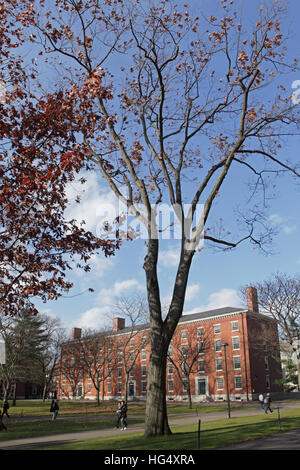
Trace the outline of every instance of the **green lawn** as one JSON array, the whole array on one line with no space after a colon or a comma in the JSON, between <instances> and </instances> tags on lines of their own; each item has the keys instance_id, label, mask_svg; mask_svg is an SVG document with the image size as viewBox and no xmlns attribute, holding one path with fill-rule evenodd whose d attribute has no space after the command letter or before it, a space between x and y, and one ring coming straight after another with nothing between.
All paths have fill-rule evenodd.
<instances>
[{"instance_id":1,"label":"green lawn","mask_svg":"<svg viewBox=\"0 0 300 470\"><path fill-rule=\"evenodd\" d=\"M0 440L7 440L94 430L99 430L114 427L116 403L103 403L99 406L94 402L60 402L59 420L51 422L50 402L26 401L19 401L16 407L10 407L11 420L5 419L9 431L0 433ZM113 437L90 440L56 446L55 449L81 449L128 450L147 449L152 450L197 449L197 436L198 418L209 412L227 410L226 404L212 404L198 405L190 411L185 404L169 404L167 414L172 415L179 413L192 413L195 418L195 425L172 427L173 435L166 437L161 437L145 440L142 433L132 434L119 432ZM215 449L248 439L274 433L279 432L277 413L270 415L258 415L250 417L223 419L216 421L201 421L201 449ZM281 412L281 426L283 431L295 428L300 428L300 408L289 411ZM130 425L144 422L145 403L129 403ZM234 404L235 409L258 406L254 404ZM29 418L22 420L13 420L20 417Z\"/></svg>"},{"instance_id":2,"label":"green lawn","mask_svg":"<svg viewBox=\"0 0 300 470\"><path fill-rule=\"evenodd\" d=\"M109 402L101 402L99 406L93 401L71 401L60 401L59 404L60 408L59 413L60 416L89 416L114 415L117 407L117 403ZM32 417L42 417L51 416L50 409L50 401L45 402L37 401L24 400L20 401L17 401L16 406L12 406L10 401L9 413L13 418ZM189 413L197 415L199 414L220 411L225 411L227 407L226 403L208 404L197 404L191 409L185 404L170 403L172 404L168 404L168 414ZM128 403L130 415L144 415L145 411L145 403ZM257 403L243 404L238 403L230 405L235 409L240 409L249 406L257 406Z\"/></svg>"},{"instance_id":3,"label":"green lawn","mask_svg":"<svg viewBox=\"0 0 300 470\"><path fill-rule=\"evenodd\" d=\"M143 433L127 434L125 432L117 434L117 436L98 439L92 439L59 445L53 446L46 446L39 449L56 450L155 450L198 450L198 439L197 432L198 424L196 421L195 425L179 426L172 428L173 435L169 436L144 439ZM201 423L200 444L200 450L210 450L217 449L246 440L260 437L280 432L278 423L277 414L273 413L272 415L261 415L239 418L224 419L216 421L209 421ZM282 431L286 431L300 427L300 409L289 411L281 413L281 427Z\"/></svg>"}]
</instances>

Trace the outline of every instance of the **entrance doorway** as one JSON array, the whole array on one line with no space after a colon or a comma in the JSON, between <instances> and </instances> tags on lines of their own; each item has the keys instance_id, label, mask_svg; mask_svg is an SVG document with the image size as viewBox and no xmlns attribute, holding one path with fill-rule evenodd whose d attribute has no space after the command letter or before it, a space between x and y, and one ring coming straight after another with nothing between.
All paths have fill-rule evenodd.
<instances>
[{"instance_id":1,"label":"entrance doorway","mask_svg":"<svg viewBox=\"0 0 300 470\"><path fill-rule=\"evenodd\" d=\"M196 385L197 395L200 396L204 396L204 397L208 394L207 387L207 378L205 377L199 377L195 380L197 380L197 387Z\"/></svg>"}]
</instances>

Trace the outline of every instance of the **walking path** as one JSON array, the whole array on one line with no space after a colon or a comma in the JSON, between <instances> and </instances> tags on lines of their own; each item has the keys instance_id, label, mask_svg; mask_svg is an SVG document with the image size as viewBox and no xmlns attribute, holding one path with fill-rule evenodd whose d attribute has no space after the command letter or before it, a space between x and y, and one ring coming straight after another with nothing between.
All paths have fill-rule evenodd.
<instances>
[{"instance_id":1,"label":"walking path","mask_svg":"<svg viewBox=\"0 0 300 470\"><path fill-rule=\"evenodd\" d=\"M128 417L129 427L125 432L114 428L110 428L102 430L96 430L46 436L5 441L0 443L0 450L31 449L42 446L48 445L52 445L89 439L117 435L123 432L129 433L142 432L144 428L143 423L134 425L130 425L130 416ZM296 449L300 450L300 421L299 424L299 429L294 431L283 433L260 439L253 440L227 447L221 450L252 449L281 449ZM189 424L193 424L197 425L199 418L202 422L216 420L228 417L227 411L217 411L202 414L198 416L189 414L177 415L169 414L169 426L175 426ZM258 406L245 406L245 409L231 409L231 418L237 417L258 415L262 413ZM299 402L286 402L277 404L273 402L272 406L276 412L277 405L283 411L295 408L299 408ZM266 445L273 447L264 447ZM294 447L286 447L288 445ZM278 447L283 445L284 447Z\"/></svg>"}]
</instances>

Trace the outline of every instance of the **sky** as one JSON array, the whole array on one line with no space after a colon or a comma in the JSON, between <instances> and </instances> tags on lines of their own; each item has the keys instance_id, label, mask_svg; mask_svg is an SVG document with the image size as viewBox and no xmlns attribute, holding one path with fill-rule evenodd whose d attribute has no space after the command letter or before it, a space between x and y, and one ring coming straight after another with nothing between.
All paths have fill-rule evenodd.
<instances>
[{"instance_id":1,"label":"sky","mask_svg":"<svg viewBox=\"0 0 300 470\"><path fill-rule=\"evenodd\" d=\"M279 179L276 186L276 198L268 201L267 216L268 224L278 231L273 241L270 254L262 253L247 242L232 251L214 251L204 243L203 250L195 255L191 268L184 307L184 315L226 306L241 308L245 308L239 295L240 287L265 280L278 271L293 275L300 274L300 256L299 239L300 233L299 210L300 182L296 183L291 177L284 176ZM104 254L94 256L90 264L92 269L88 274L75 268L67 276L75 284L69 293L55 301L44 303L38 300L34 302L41 312L60 318L66 328L78 327L94 329L111 326L114 313L114 306L120 297L125 296L129 297L138 293L146 297L145 280L143 261L146 251L144 240L139 239L123 243L121 248L113 257L105 258ZM116 205L116 199L95 173L89 173L80 205L74 202L76 194L84 188L74 183L67 189L71 204L66 215L86 222L86 228L96 234L105 209ZM162 303L167 304L171 297L179 253L179 240L160 240L161 246L158 267ZM231 208L246 198L249 193L246 181L238 181L230 179L224 189L224 197L219 204L219 212L230 230ZM288 51L294 56L300 58L299 33L295 19L300 18L300 2L295 0L289 2L288 19L292 24L293 38L291 42L293 50ZM283 151L294 160L299 158L300 139L298 135ZM292 90L292 82L300 79L300 71L286 77L286 86ZM251 13L253 6L262 3L243 1L243 6ZM207 0L201 0L203 11L212 3ZM95 292L87 291L91 287Z\"/></svg>"}]
</instances>

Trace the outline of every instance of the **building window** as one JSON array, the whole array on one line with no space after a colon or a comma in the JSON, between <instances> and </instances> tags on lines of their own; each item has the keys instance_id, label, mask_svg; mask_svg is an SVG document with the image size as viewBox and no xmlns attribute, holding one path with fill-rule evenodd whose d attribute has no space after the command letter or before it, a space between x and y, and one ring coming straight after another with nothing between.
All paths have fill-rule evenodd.
<instances>
[{"instance_id":1,"label":"building window","mask_svg":"<svg viewBox=\"0 0 300 470\"><path fill-rule=\"evenodd\" d=\"M170 361L168 364L168 375L173 375L173 365Z\"/></svg>"},{"instance_id":2,"label":"building window","mask_svg":"<svg viewBox=\"0 0 300 470\"><path fill-rule=\"evenodd\" d=\"M216 361L216 369L217 371L221 371L223 370L222 363L222 358L217 358Z\"/></svg>"},{"instance_id":3,"label":"building window","mask_svg":"<svg viewBox=\"0 0 300 470\"><path fill-rule=\"evenodd\" d=\"M170 346L169 345L168 352L169 357L172 357L173 355L173 348L174 347Z\"/></svg>"},{"instance_id":4,"label":"building window","mask_svg":"<svg viewBox=\"0 0 300 470\"><path fill-rule=\"evenodd\" d=\"M202 337L203 335L203 327L198 327L197 330L197 337Z\"/></svg>"},{"instance_id":5,"label":"building window","mask_svg":"<svg viewBox=\"0 0 300 470\"><path fill-rule=\"evenodd\" d=\"M142 351L142 359L143 361L146 360L146 351L144 348Z\"/></svg>"},{"instance_id":6,"label":"building window","mask_svg":"<svg viewBox=\"0 0 300 470\"><path fill-rule=\"evenodd\" d=\"M265 341L264 340L263 345L264 352L267 352L267 342Z\"/></svg>"},{"instance_id":7,"label":"building window","mask_svg":"<svg viewBox=\"0 0 300 470\"><path fill-rule=\"evenodd\" d=\"M198 363L198 372L200 372L200 373L205 371L204 362L204 360L199 360Z\"/></svg>"},{"instance_id":8,"label":"building window","mask_svg":"<svg viewBox=\"0 0 300 470\"><path fill-rule=\"evenodd\" d=\"M219 390L223 390L223 377L217 377L216 380L216 389Z\"/></svg>"},{"instance_id":9,"label":"building window","mask_svg":"<svg viewBox=\"0 0 300 470\"><path fill-rule=\"evenodd\" d=\"M188 350L187 349L187 345L182 345L182 355L185 356L187 355Z\"/></svg>"},{"instance_id":10,"label":"building window","mask_svg":"<svg viewBox=\"0 0 300 470\"><path fill-rule=\"evenodd\" d=\"M240 376L236 376L235 375L234 380L235 389L242 389L242 377Z\"/></svg>"},{"instance_id":11,"label":"building window","mask_svg":"<svg viewBox=\"0 0 300 470\"><path fill-rule=\"evenodd\" d=\"M238 321L232 321L231 324L231 329L234 333L234 331L239 331L239 328Z\"/></svg>"},{"instance_id":12,"label":"building window","mask_svg":"<svg viewBox=\"0 0 300 470\"><path fill-rule=\"evenodd\" d=\"M134 371L132 366L129 372L129 377L131 377L131 379L134 375Z\"/></svg>"},{"instance_id":13,"label":"building window","mask_svg":"<svg viewBox=\"0 0 300 470\"><path fill-rule=\"evenodd\" d=\"M91 393L91 383L88 383L88 391L86 392Z\"/></svg>"},{"instance_id":14,"label":"building window","mask_svg":"<svg viewBox=\"0 0 300 470\"><path fill-rule=\"evenodd\" d=\"M232 337L232 342L233 350L239 350L240 348L240 343L238 335L237 337Z\"/></svg>"},{"instance_id":15,"label":"building window","mask_svg":"<svg viewBox=\"0 0 300 470\"><path fill-rule=\"evenodd\" d=\"M117 371L118 373L118 378L121 378L122 376L122 367L118 367Z\"/></svg>"},{"instance_id":16,"label":"building window","mask_svg":"<svg viewBox=\"0 0 300 470\"><path fill-rule=\"evenodd\" d=\"M187 337L187 330L182 330L181 333L181 337L182 339L186 339Z\"/></svg>"},{"instance_id":17,"label":"building window","mask_svg":"<svg viewBox=\"0 0 300 470\"><path fill-rule=\"evenodd\" d=\"M183 389L182 388L183 392L187 392L188 388L188 381L187 379L183 379L182 381Z\"/></svg>"},{"instance_id":18,"label":"building window","mask_svg":"<svg viewBox=\"0 0 300 470\"><path fill-rule=\"evenodd\" d=\"M134 338L131 338L130 341L130 347L134 347Z\"/></svg>"},{"instance_id":19,"label":"building window","mask_svg":"<svg viewBox=\"0 0 300 470\"><path fill-rule=\"evenodd\" d=\"M119 363L122 362L122 353L118 353L118 361Z\"/></svg>"},{"instance_id":20,"label":"building window","mask_svg":"<svg viewBox=\"0 0 300 470\"><path fill-rule=\"evenodd\" d=\"M217 340L215 340L215 350L216 352L220 352L221 350L221 340L219 339Z\"/></svg>"},{"instance_id":21,"label":"building window","mask_svg":"<svg viewBox=\"0 0 300 470\"><path fill-rule=\"evenodd\" d=\"M146 365L142 365L141 368L141 374L142 376L146 376Z\"/></svg>"},{"instance_id":22,"label":"building window","mask_svg":"<svg viewBox=\"0 0 300 470\"><path fill-rule=\"evenodd\" d=\"M169 392L173 392L174 391L174 387L173 380L168 380L168 390Z\"/></svg>"},{"instance_id":23,"label":"building window","mask_svg":"<svg viewBox=\"0 0 300 470\"><path fill-rule=\"evenodd\" d=\"M203 354L204 352L204 343L205 342L201 341L197 343L198 352L199 354Z\"/></svg>"},{"instance_id":24,"label":"building window","mask_svg":"<svg viewBox=\"0 0 300 470\"><path fill-rule=\"evenodd\" d=\"M129 353L129 358L130 362L134 362L134 353L135 352L131 351Z\"/></svg>"},{"instance_id":25,"label":"building window","mask_svg":"<svg viewBox=\"0 0 300 470\"><path fill-rule=\"evenodd\" d=\"M141 384L141 391L142 393L146 393L147 387L147 383L146 381L142 381Z\"/></svg>"},{"instance_id":26,"label":"building window","mask_svg":"<svg viewBox=\"0 0 300 470\"><path fill-rule=\"evenodd\" d=\"M269 370L269 364L268 357L266 356L264 357L265 369L268 370Z\"/></svg>"},{"instance_id":27,"label":"building window","mask_svg":"<svg viewBox=\"0 0 300 470\"><path fill-rule=\"evenodd\" d=\"M107 393L111 393L111 383L109 382L107 382Z\"/></svg>"},{"instance_id":28,"label":"building window","mask_svg":"<svg viewBox=\"0 0 300 470\"><path fill-rule=\"evenodd\" d=\"M214 327L214 334L220 334L220 324L215 324Z\"/></svg>"},{"instance_id":29,"label":"building window","mask_svg":"<svg viewBox=\"0 0 300 470\"><path fill-rule=\"evenodd\" d=\"M119 382L117 384L117 393L122 393L122 384L123 383Z\"/></svg>"},{"instance_id":30,"label":"building window","mask_svg":"<svg viewBox=\"0 0 300 470\"><path fill-rule=\"evenodd\" d=\"M270 376L268 375L266 375L266 388L269 389L270 389Z\"/></svg>"},{"instance_id":31,"label":"building window","mask_svg":"<svg viewBox=\"0 0 300 470\"><path fill-rule=\"evenodd\" d=\"M234 369L240 369L241 367L241 363L240 356L234 356L233 359Z\"/></svg>"}]
</instances>

